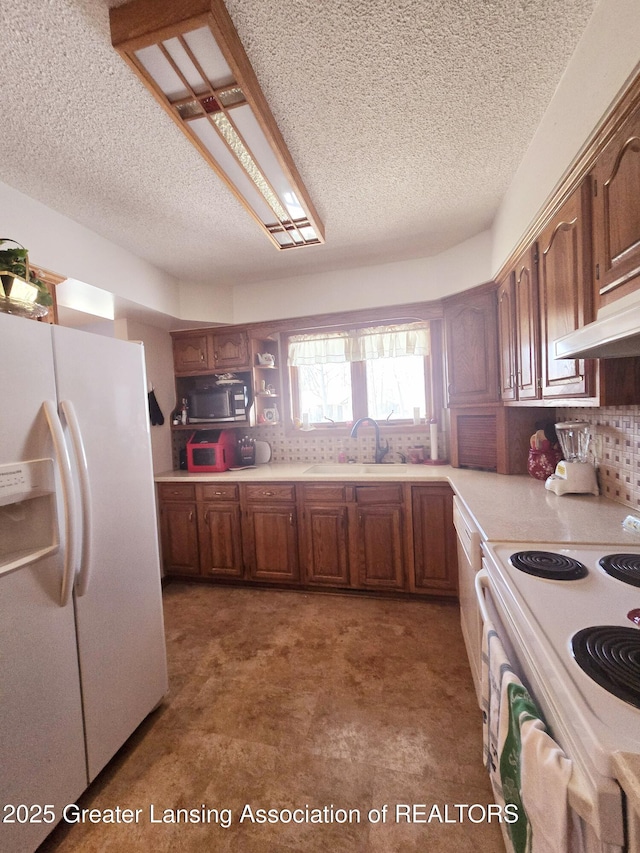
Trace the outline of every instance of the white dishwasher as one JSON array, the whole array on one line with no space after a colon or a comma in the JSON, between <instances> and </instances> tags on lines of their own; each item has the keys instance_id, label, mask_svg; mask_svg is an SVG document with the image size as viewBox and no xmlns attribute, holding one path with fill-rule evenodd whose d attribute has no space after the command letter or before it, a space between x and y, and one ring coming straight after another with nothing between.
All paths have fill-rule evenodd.
<instances>
[{"instance_id":1,"label":"white dishwasher","mask_svg":"<svg viewBox=\"0 0 640 853\"><path fill-rule=\"evenodd\" d=\"M458 581L461 627L469 661L478 703L481 707L481 671L482 625L475 588L475 575L482 567L482 551L480 534L469 514L457 496L454 496L453 519L457 534L458 568Z\"/></svg>"}]
</instances>

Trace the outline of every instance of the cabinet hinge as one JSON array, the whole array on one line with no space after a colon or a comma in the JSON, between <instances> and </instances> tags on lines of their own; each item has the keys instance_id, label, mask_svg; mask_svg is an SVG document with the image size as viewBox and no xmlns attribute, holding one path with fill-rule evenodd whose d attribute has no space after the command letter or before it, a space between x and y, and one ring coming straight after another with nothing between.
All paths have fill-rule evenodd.
<instances>
[{"instance_id":1,"label":"cabinet hinge","mask_svg":"<svg viewBox=\"0 0 640 853\"><path fill-rule=\"evenodd\" d=\"M534 253L533 260L534 264L537 264L539 261L539 256L537 248Z\"/></svg>"},{"instance_id":2,"label":"cabinet hinge","mask_svg":"<svg viewBox=\"0 0 640 853\"><path fill-rule=\"evenodd\" d=\"M597 265L596 263L595 273L595 277L597 281L600 279L599 263Z\"/></svg>"},{"instance_id":3,"label":"cabinet hinge","mask_svg":"<svg viewBox=\"0 0 640 853\"><path fill-rule=\"evenodd\" d=\"M593 183L593 193L594 197L597 197L598 193L598 187L597 180L594 180Z\"/></svg>"}]
</instances>

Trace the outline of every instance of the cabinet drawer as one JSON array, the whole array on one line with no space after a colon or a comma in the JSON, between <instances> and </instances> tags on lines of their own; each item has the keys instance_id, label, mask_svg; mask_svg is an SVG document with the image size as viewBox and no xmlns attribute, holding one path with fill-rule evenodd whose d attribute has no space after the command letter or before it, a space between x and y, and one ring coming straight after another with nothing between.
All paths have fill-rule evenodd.
<instances>
[{"instance_id":1,"label":"cabinet drawer","mask_svg":"<svg viewBox=\"0 0 640 853\"><path fill-rule=\"evenodd\" d=\"M226 484L213 484L199 485L197 488L198 500L211 501L219 500L232 501L237 501L239 498L239 490L237 484L224 483Z\"/></svg>"},{"instance_id":2,"label":"cabinet drawer","mask_svg":"<svg viewBox=\"0 0 640 853\"><path fill-rule=\"evenodd\" d=\"M403 503L403 487L399 484L384 484L386 485L356 486L356 500L358 504L363 505L399 503Z\"/></svg>"},{"instance_id":3,"label":"cabinet drawer","mask_svg":"<svg viewBox=\"0 0 640 853\"><path fill-rule=\"evenodd\" d=\"M349 499L347 496L347 486L344 484L332 484L325 483L321 484L304 484L304 497L305 501L320 502L339 502L344 503Z\"/></svg>"},{"instance_id":4,"label":"cabinet drawer","mask_svg":"<svg viewBox=\"0 0 640 853\"><path fill-rule=\"evenodd\" d=\"M248 501L295 501L295 486L292 484L264 484L262 485L246 485L246 497Z\"/></svg>"},{"instance_id":5,"label":"cabinet drawer","mask_svg":"<svg viewBox=\"0 0 640 853\"><path fill-rule=\"evenodd\" d=\"M195 500L195 484L158 483L158 494L159 500L164 501L187 500Z\"/></svg>"}]
</instances>

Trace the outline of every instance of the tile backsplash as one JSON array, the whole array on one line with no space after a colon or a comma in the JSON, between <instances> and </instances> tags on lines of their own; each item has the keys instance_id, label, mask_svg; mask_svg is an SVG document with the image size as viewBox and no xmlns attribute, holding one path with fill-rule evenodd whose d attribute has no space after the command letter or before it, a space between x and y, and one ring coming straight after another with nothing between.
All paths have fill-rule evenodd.
<instances>
[{"instance_id":1,"label":"tile backsplash","mask_svg":"<svg viewBox=\"0 0 640 853\"><path fill-rule=\"evenodd\" d=\"M355 438L324 433L316 436L313 430L306 432L301 430L292 435L285 435L284 430L280 425L269 427L262 427L246 431L256 438L268 441L272 448L272 459L276 462L292 462L333 463L338 462L338 455L344 450L348 459L362 463L370 463L374 461L375 447L375 435L372 429L363 428ZM429 458L430 450L429 425L425 425L423 430L414 429L408 433L394 432L392 436L385 435L383 427L381 434L383 440L388 440L390 450L384 461L401 462L403 456L408 457L411 448L422 446L425 458ZM438 439L440 456L445 456L445 434L440 432Z\"/></svg>"},{"instance_id":2,"label":"tile backsplash","mask_svg":"<svg viewBox=\"0 0 640 853\"><path fill-rule=\"evenodd\" d=\"M599 465L599 478L601 493L606 497L630 507L637 511L640 507L640 405L631 406L599 408L572 408L558 411L558 417L562 413L562 420L588 421L593 428L592 451Z\"/></svg>"},{"instance_id":3,"label":"tile backsplash","mask_svg":"<svg viewBox=\"0 0 640 853\"><path fill-rule=\"evenodd\" d=\"M594 435L592 450L597 458L601 491L604 496L639 511L640 507L640 405L632 406L600 408L569 408L557 411L558 419L587 421L592 424ZM278 425L239 429L239 434L248 434L258 439L268 441L272 449L272 460L278 462L336 463L343 448L349 458L359 462L370 463L374 460L375 438L373 430L364 430L355 438L324 433L317 436L311 431L285 435L283 425ZM429 428L426 424L423 431L414 429L405 433L395 432L388 438L390 446L389 460L399 462L402 454L407 456L412 447L423 445L425 458L429 457ZM173 451L175 468L179 468L179 456L189 432L174 433ZM438 442L440 457L449 458L448 435L441 431Z\"/></svg>"},{"instance_id":4,"label":"tile backsplash","mask_svg":"<svg viewBox=\"0 0 640 853\"><path fill-rule=\"evenodd\" d=\"M307 432L300 430L291 435L286 435L282 424L249 428L238 428L238 435L248 435L268 442L272 450L272 462L337 463L340 452L344 450L348 459L362 463L370 463L374 461L375 445L375 435L372 429L363 428L355 439L344 435L332 435L324 432L316 434L313 429ZM410 450L417 446L422 446L425 459L430 457L430 444L429 425L425 424L423 429L414 428L406 432L395 432L389 437L382 428L382 438L388 440L390 449L384 461L401 462L403 456L408 458ZM174 434L174 467L178 469L180 451L184 446L189 434L187 430ZM443 431L438 434L438 450L440 458L448 458L447 434Z\"/></svg>"}]
</instances>

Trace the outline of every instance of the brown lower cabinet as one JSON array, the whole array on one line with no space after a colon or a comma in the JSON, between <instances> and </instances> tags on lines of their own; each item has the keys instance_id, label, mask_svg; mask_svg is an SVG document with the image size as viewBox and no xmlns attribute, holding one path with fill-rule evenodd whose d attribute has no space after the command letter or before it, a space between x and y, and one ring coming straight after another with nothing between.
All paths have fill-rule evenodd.
<instances>
[{"instance_id":1,"label":"brown lower cabinet","mask_svg":"<svg viewBox=\"0 0 640 853\"><path fill-rule=\"evenodd\" d=\"M158 484L163 563L166 576L293 585L299 587L395 591L448 596L456 595L457 562L452 515L452 491L445 482L420 485L395 483L344 483L208 484Z\"/></svg>"},{"instance_id":2,"label":"brown lower cabinet","mask_svg":"<svg viewBox=\"0 0 640 853\"><path fill-rule=\"evenodd\" d=\"M334 587L349 587L351 583L350 533L352 525L349 505L353 499L354 486L346 484L316 484L302 484L302 528L301 547L302 561L305 568L306 579L309 584Z\"/></svg>"},{"instance_id":3,"label":"brown lower cabinet","mask_svg":"<svg viewBox=\"0 0 640 853\"><path fill-rule=\"evenodd\" d=\"M356 486L357 526L355 533L356 575L356 583L359 588L369 589L402 590L406 588L405 560L404 555L405 547L403 486L394 484Z\"/></svg>"},{"instance_id":4,"label":"brown lower cabinet","mask_svg":"<svg viewBox=\"0 0 640 853\"><path fill-rule=\"evenodd\" d=\"M411 591L444 595L454 595L457 591L457 572L452 572L450 567L457 566L457 546L455 530L453 526L453 492L446 484L430 484L426 486L414 486L412 490L414 566Z\"/></svg>"},{"instance_id":5,"label":"brown lower cabinet","mask_svg":"<svg viewBox=\"0 0 640 853\"><path fill-rule=\"evenodd\" d=\"M158 489L162 554L165 575L192 575L199 574L199 554L197 516L197 505L195 501L195 489L194 485L172 484L159 484Z\"/></svg>"},{"instance_id":6,"label":"brown lower cabinet","mask_svg":"<svg viewBox=\"0 0 640 853\"><path fill-rule=\"evenodd\" d=\"M244 498L242 534L247 578L251 580L292 583L300 581L300 570L298 556L297 529L297 507L295 501L295 486L291 484L278 484L274 485L249 485L244 487Z\"/></svg>"}]
</instances>

